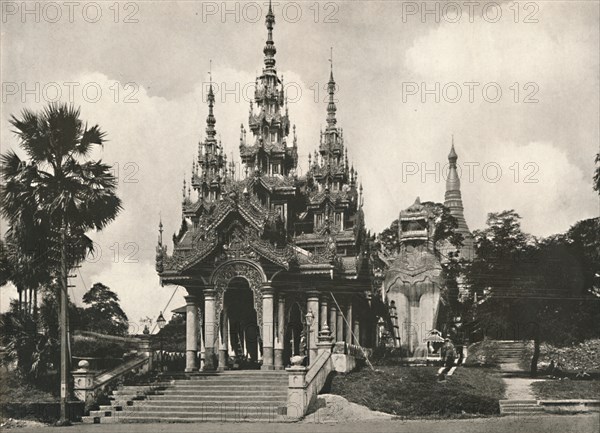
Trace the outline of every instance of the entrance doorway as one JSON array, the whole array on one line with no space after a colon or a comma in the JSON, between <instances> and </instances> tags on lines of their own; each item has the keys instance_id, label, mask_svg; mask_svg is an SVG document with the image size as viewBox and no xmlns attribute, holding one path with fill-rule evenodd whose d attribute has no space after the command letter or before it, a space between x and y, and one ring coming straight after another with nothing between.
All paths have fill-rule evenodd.
<instances>
[{"instance_id":1,"label":"entrance doorway","mask_svg":"<svg viewBox=\"0 0 600 433\"><path fill-rule=\"evenodd\" d=\"M254 308L254 295L246 279L237 276L231 280L224 295L224 309L228 323L228 363L228 367L235 369L259 369L262 362L262 342L256 312Z\"/></svg>"},{"instance_id":2,"label":"entrance doorway","mask_svg":"<svg viewBox=\"0 0 600 433\"><path fill-rule=\"evenodd\" d=\"M304 321L304 313L302 308L298 302L294 302L289 308L286 315L285 343L284 346L284 362L288 364L291 357L297 355L306 355L306 339Z\"/></svg>"}]
</instances>

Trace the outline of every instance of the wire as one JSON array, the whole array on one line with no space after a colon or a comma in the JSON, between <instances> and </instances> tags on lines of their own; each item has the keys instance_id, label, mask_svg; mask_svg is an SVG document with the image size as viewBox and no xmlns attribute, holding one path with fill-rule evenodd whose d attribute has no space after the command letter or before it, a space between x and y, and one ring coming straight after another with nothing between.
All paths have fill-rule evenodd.
<instances>
[{"instance_id":1,"label":"wire","mask_svg":"<svg viewBox=\"0 0 600 433\"><path fill-rule=\"evenodd\" d=\"M170 304L174 296L177 291L181 286L177 285L179 286L176 286L169 300L165 306L162 311L166 311L166 310ZM151 335L153 333L157 326L157 323L154 323L154 325L151 331Z\"/></svg>"},{"instance_id":2,"label":"wire","mask_svg":"<svg viewBox=\"0 0 600 433\"><path fill-rule=\"evenodd\" d=\"M343 319L346 324L348 329L352 335L355 340L357 341L357 345L360 349L365 357L365 359L370 368L374 371L375 370L368 358L368 356L364 350L364 348L360 345L359 340L352 330L352 326L348 323L344 314L335 297L331 291L330 290L330 294L342 316Z\"/></svg>"}]
</instances>

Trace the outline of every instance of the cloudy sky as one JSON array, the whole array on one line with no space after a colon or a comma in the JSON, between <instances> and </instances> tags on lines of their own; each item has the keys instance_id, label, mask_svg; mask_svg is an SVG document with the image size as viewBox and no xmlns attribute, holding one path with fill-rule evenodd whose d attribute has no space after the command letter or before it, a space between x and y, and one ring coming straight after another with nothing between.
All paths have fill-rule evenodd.
<instances>
[{"instance_id":1,"label":"cloudy sky","mask_svg":"<svg viewBox=\"0 0 600 433\"><path fill-rule=\"evenodd\" d=\"M367 226L379 232L416 199L443 201L444 169L453 133L461 169L466 219L472 230L483 227L488 212L515 208L523 217L524 230L541 236L564 231L578 220L599 215L599 201L590 184L599 141L599 3L594 1L565 1L481 3L470 10L467 3L369 1L274 3L277 68L287 84L291 121L297 125L301 170L306 171L308 153L316 149L320 126L325 124L326 91L331 46L335 78L338 84L338 124L342 127L350 156L364 186ZM253 79L262 68L266 6L261 2L121 2L80 2L78 4L29 2L25 11L21 2L2 2L2 76L1 151L18 146L7 119L25 108L40 109L45 103L58 100L80 104L83 118L107 131L110 142L94 156L115 165L125 210L105 232L92 234L100 254L83 265L72 293L76 303L93 283L102 281L117 292L132 323L163 310L176 288L160 286L153 267L159 214L165 225L167 240L180 225L182 180L189 177L198 142L203 136L207 111L204 97L211 58L213 78L217 86L216 127L229 156L238 162L239 124L246 124ZM0 290L3 311L16 292L10 287ZM182 305L184 290L179 288L166 310Z\"/></svg>"}]
</instances>

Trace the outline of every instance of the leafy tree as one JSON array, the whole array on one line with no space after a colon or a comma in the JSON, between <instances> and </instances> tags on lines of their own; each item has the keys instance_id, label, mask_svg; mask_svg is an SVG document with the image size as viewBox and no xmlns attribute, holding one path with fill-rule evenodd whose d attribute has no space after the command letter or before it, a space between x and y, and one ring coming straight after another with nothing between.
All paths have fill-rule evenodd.
<instances>
[{"instance_id":1,"label":"leafy tree","mask_svg":"<svg viewBox=\"0 0 600 433\"><path fill-rule=\"evenodd\" d=\"M493 329L500 338L513 338L534 339L534 351L531 363L531 374L536 374L541 341L545 341L559 344L580 340L593 334L594 317L598 317L597 306L593 296L586 290L584 264L568 236L560 235L538 240L523 232L520 225L520 216L512 210L489 214L486 229L475 232L476 246L476 257L467 269L467 280L474 299L473 307L475 329L488 336Z\"/></svg>"},{"instance_id":2,"label":"leafy tree","mask_svg":"<svg viewBox=\"0 0 600 433\"><path fill-rule=\"evenodd\" d=\"M434 230L433 237L435 252L441 259L441 249L444 244L449 244L458 249L462 244L463 240L463 235L456 230L458 227L458 222L456 218L450 214L450 209L441 203L429 202L424 202L423 205L433 216L434 222Z\"/></svg>"},{"instance_id":3,"label":"leafy tree","mask_svg":"<svg viewBox=\"0 0 600 433\"><path fill-rule=\"evenodd\" d=\"M81 319L85 321L85 326L88 330L104 334L113 335L125 335L128 330L128 320L127 316L120 306L118 295L102 283L96 283L83 295L83 302L89 306L82 311Z\"/></svg>"},{"instance_id":4,"label":"leafy tree","mask_svg":"<svg viewBox=\"0 0 600 433\"><path fill-rule=\"evenodd\" d=\"M400 248L399 235L399 219L395 219L390 225L381 232L377 238L380 244L384 250L390 253L398 252Z\"/></svg>"},{"instance_id":5,"label":"leafy tree","mask_svg":"<svg viewBox=\"0 0 600 433\"><path fill-rule=\"evenodd\" d=\"M86 253L92 250L92 241L84 234L91 229L100 230L115 219L121 208L121 201L115 194L117 183L110 166L99 161L88 161L89 156L94 147L105 143L105 134L98 125L90 127L80 119L80 110L66 104L51 104L38 113L25 109L18 118L12 115L10 121L28 158L24 161L12 150L2 156L1 163L3 186L0 192L0 202L2 214L9 222L20 256L28 256L27 238L32 235L37 242L44 242L42 257L47 259L42 267L47 275L58 279L61 289L60 315L61 319L61 387L68 388L67 329L67 317L68 301L67 280L68 270L85 258ZM66 418L66 394L61 396L61 420Z\"/></svg>"},{"instance_id":6,"label":"leafy tree","mask_svg":"<svg viewBox=\"0 0 600 433\"><path fill-rule=\"evenodd\" d=\"M15 362L20 376L32 383L37 384L38 380L56 368L60 363L58 318L56 312L59 305L57 295L59 289L55 286L42 289L39 310L39 314L35 316L20 308L16 301L12 302L8 311L0 315L0 341L5 350L1 361L5 364ZM77 307L71 302L69 308L69 315L73 317L77 315Z\"/></svg>"}]
</instances>

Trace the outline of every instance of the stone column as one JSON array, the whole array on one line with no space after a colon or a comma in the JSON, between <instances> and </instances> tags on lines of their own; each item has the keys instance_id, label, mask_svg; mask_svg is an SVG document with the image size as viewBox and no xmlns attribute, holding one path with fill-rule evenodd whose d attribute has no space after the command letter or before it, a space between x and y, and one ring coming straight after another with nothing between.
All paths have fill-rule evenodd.
<instances>
[{"instance_id":1,"label":"stone column","mask_svg":"<svg viewBox=\"0 0 600 433\"><path fill-rule=\"evenodd\" d=\"M280 370L284 368L283 361L283 354L285 334L285 295L281 291L278 295L277 319L277 331L275 343L274 358L274 367L276 370Z\"/></svg>"},{"instance_id":2,"label":"stone column","mask_svg":"<svg viewBox=\"0 0 600 433\"><path fill-rule=\"evenodd\" d=\"M328 318L328 299L327 295L322 294L320 297L320 312L319 316L320 320L320 333L325 333L323 332L329 333Z\"/></svg>"},{"instance_id":3,"label":"stone column","mask_svg":"<svg viewBox=\"0 0 600 433\"><path fill-rule=\"evenodd\" d=\"M215 291L211 289L205 291L204 295L205 297L205 356L204 371L213 371L216 369L215 360L215 343L218 341L216 333L217 324L215 319L216 315L215 306Z\"/></svg>"},{"instance_id":4,"label":"stone column","mask_svg":"<svg viewBox=\"0 0 600 433\"><path fill-rule=\"evenodd\" d=\"M274 365L273 361L274 357L274 326L273 303L274 293L273 289L269 283L264 283L262 288L263 316L263 359L262 370L274 370Z\"/></svg>"},{"instance_id":5,"label":"stone column","mask_svg":"<svg viewBox=\"0 0 600 433\"><path fill-rule=\"evenodd\" d=\"M354 320L354 329L353 344L358 345L360 345L360 321L358 318Z\"/></svg>"},{"instance_id":6,"label":"stone column","mask_svg":"<svg viewBox=\"0 0 600 433\"><path fill-rule=\"evenodd\" d=\"M228 315L226 307L224 305L222 315L222 322L220 328L220 332L221 336L219 350L219 363L218 370L223 371L227 368L228 350L229 335L228 322Z\"/></svg>"},{"instance_id":7,"label":"stone column","mask_svg":"<svg viewBox=\"0 0 600 433\"><path fill-rule=\"evenodd\" d=\"M329 313L329 325L332 338L337 341L337 315L336 313L337 311L335 303L332 302L329 307L330 308Z\"/></svg>"},{"instance_id":8,"label":"stone column","mask_svg":"<svg viewBox=\"0 0 600 433\"><path fill-rule=\"evenodd\" d=\"M311 364L317 357L318 352L317 349L318 338L319 318L319 293L315 291L310 291L312 292L308 292L307 311L311 311L314 317L312 325L308 333L307 338L308 338L307 342L310 348L309 360Z\"/></svg>"},{"instance_id":9,"label":"stone column","mask_svg":"<svg viewBox=\"0 0 600 433\"><path fill-rule=\"evenodd\" d=\"M321 329L319 333L319 340L317 345L318 355L325 351L331 351L332 347L332 339L330 330L328 324L328 295L322 294L320 298L320 315Z\"/></svg>"},{"instance_id":10,"label":"stone column","mask_svg":"<svg viewBox=\"0 0 600 433\"><path fill-rule=\"evenodd\" d=\"M185 372L191 372L197 370L198 335L198 308L196 296L190 295L185 297L186 305L186 363Z\"/></svg>"},{"instance_id":11,"label":"stone column","mask_svg":"<svg viewBox=\"0 0 600 433\"><path fill-rule=\"evenodd\" d=\"M340 309L338 310L336 309L337 324L336 325L336 342L339 342L344 341L344 317L341 310L343 305L339 305Z\"/></svg>"},{"instance_id":12,"label":"stone column","mask_svg":"<svg viewBox=\"0 0 600 433\"><path fill-rule=\"evenodd\" d=\"M345 334L345 342L348 344L353 344L352 329L353 321L352 300L350 299L349 298L346 308Z\"/></svg>"},{"instance_id":13,"label":"stone column","mask_svg":"<svg viewBox=\"0 0 600 433\"><path fill-rule=\"evenodd\" d=\"M201 310L200 313L200 317L198 329L199 329L199 345L200 345L199 349L200 353L199 360L199 369L202 370L204 369L205 357L205 345L204 340L205 336L204 329L204 315Z\"/></svg>"}]
</instances>

